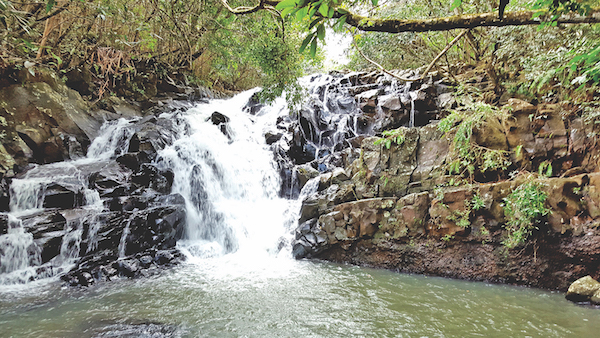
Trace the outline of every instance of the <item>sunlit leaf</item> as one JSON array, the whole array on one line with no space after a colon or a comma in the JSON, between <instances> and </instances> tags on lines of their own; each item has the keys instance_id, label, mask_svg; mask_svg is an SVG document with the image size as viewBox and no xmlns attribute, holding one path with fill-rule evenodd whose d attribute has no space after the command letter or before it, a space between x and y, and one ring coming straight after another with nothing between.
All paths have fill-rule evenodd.
<instances>
[{"instance_id":1,"label":"sunlit leaf","mask_svg":"<svg viewBox=\"0 0 600 338\"><path fill-rule=\"evenodd\" d=\"M453 10L457 8L462 5L462 0L454 0L452 4L450 9Z\"/></svg>"},{"instance_id":2,"label":"sunlit leaf","mask_svg":"<svg viewBox=\"0 0 600 338\"><path fill-rule=\"evenodd\" d=\"M296 7L297 0L283 0L277 4L275 8L279 10L281 10L285 8L292 8Z\"/></svg>"},{"instance_id":3,"label":"sunlit leaf","mask_svg":"<svg viewBox=\"0 0 600 338\"><path fill-rule=\"evenodd\" d=\"M324 40L325 34L325 28L323 24L321 24L317 26L317 37L322 40Z\"/></svg>"}]
</instances>

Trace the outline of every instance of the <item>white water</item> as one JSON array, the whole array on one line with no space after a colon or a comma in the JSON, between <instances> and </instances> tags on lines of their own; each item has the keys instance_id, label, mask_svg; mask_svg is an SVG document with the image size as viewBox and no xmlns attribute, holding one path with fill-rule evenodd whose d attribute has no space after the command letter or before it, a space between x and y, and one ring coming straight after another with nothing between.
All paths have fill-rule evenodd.
<instances>
[{"instance_id":1,"label":"white water","mask_svg":"<svg viewBox=\"0 0 600 338\"><path fill-rule=\"evenodd\" d=\"M290 233L289 228L295 220L297 205L279 197L280 179L273 156L264 139L264 129L276 120L277 114L286 113L280 103L266 108L254 117L241 110L255 91L248 91L228 100L218 100L196 106L183 114L190 127L190 132L182 136L172 145L159 152L159 166L172 169L175 175L172 193L179 193L186 198L187 218L186 240L179 242L179 247L192 258L218 257L228 253L237 252L235 256L253 261L256 255L277 255L286 235ZM226 127L228 136L223 134L220 128L209 121L212 112L219 112L231 118ZM287 256L290 250L284 250Z\"/></svg>"},{"instance_id":2,"label":"white water","mask_svg":"<svg viewBox=\"0 0 600 338\"><path fill-rule=\"evenodd\" d=\"M97 191L88 189L88 176L83 172L90 172L90 168L99 168L107 163L110 158L126 152L129 144L129 139L134 131L130 126L130 121L122 119L116 121L105 123L98 136L90 146L87 157L76 160L50 164L33 168L20 178L11 180L10 195L9 229L7 234L0 236L0 285L23 284L34 280L57 276L69 270L79 257L84 223L90 222L88 237L90 244L88 251L94 249L97 226L94 221L95 215L103 209L103 203ZM55 183L79 193L83 196L83 204L78 212L63 210L62 215L67 218L59 254L44 265L44 269L38 269L42 264L40 248L34 242L33 235L25 230L20 217L34 217L44 210L44 195L48 186Z\"/></svg>"},{"instance_id":3,"label":"white water","mask_svg":"<svg viewBox=\"0 0 600 338\"><path fill-rule=\"evenodd\" d=\"M159 152L157 167L174 171L174 181L171 193L180 193L186 200L187 226L184 239L177 245L192 261L203 260L203 264L221 265L223 258L237 271L257 263L281 259L288 262L291 258L289 246L299 207L298 202L279 198L280 178L272 152L265 143L264 131L274 129L278 114L289 114L284 102L278 101L255 116L245 113L243 109L254 91L248 91L228 100L214 100L207 104L200 104L184 112L165 113L161 117L177 121L176 142ZM103 208L103 203L97 191L87 188L88 177L83 172L91 172L87 168L103 166L111 159L127 151L129 140L134 132L130 121L122 119L105 124L89 149L87 157L79 160L48 165L30 170L20 179L14 179L11 188L11 218L33 215L43 210L43 200L45 189L49 184L56 183L82 193L84 205L76 212L60 211L67 219L59 255L51 260L50 277L68 269L79 258L84 222L89 223L87 252L93 250L97 244L95 237L99 227L93 219ZM17 227L8 234L0 237L0 249L3 254L2 273L22 270L22 277L0 280L1 284L23 283L35 277L35 267L40 265L39 253L31 252L35 247L32 236L21 227ZM209 120L215 110L229 117L226 135ZM128 223L119 244L119 257L125 257Z\"/></svg>"}]
</instances>

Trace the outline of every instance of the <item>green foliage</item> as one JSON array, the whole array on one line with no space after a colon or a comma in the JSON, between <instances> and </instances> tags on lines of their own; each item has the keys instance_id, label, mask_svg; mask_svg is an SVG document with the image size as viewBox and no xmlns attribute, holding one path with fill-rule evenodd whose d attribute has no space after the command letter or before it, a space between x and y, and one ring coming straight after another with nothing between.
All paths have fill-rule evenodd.
<instances>
[{"instance_id":1,"label":"green foliage","mask_svg":"<svg viewBox=\"0 0 600 338\"><path fill-rule=\"evenodd\" d=\"M502 242L507 248L513 248L525 242L537 223L544 217L550 213L550 209L545 205L547 198L547 194L542 189L542 183L535 181L529 181L519 186L508 196L504 200L504 211L507 221L504 227L508 232L508 238Z\"/></svg>"},{"instance_id":2,"label":"green foliage","mask_svg":"<svg viewBox=\"0 0 600 338\"><path fill-rule=\"evenodd\" d=\"M562 15L574 12L584 16L591 14L591 5L593 4L592 0L536 0L533 5L533 9L540 10L534 14L534 18L546 15L549 15L548 21L544 21L539 27L539 30L549 26L557 26L557 19Z\"/></svg>"},{"instance_id":3,"label":"green foliage","mask_svg":"<svg viewBox=\"0 0 600 338\"><path fill-rule=\"evenodd\" d=\"M586 83L599 84L600 82L600 44L587 51L575 56L567 65L572 73L579 71L580 77L576 78L571 84L581 84L579 89L582 89Z\"/></svg>"},{"instance_id":4,"label":"green foliage","mask_svg":"<svg viewBox=\"0 0 600 338\"><path fill-rule=\"evenodd\" d=\"M454 222L457 226L459 226L463 228L468 228L471 224L470 219L471 207L467 200L466 210L454 210L451 215L447 216L447 219Z\"/></svg>"},{"instance_id":5,"label":"green foliage","mask_svg":"<svg viewBox=\"0 0 600 338\"><path fill-rule=\"evenodd\" d=\"M551 162L547 161L542 161L538 167L538 173L540 176L551 177L553 172L553 168L552 167Z\"/></svg>"},{"instance_id":6,"label":"green foliage","mask_svg":"<svg viewBox=\"0 0 600 338\"><path fill-rule=\"evenodd\" d=\"M501 112L498 108L480 102L476 102L466 107L466 109L460 111L456 110L439 122L438 129L448 134L453 134L450 154L452 159L448 167L449 174L456 174L460 175L467 174L471 176L477 171L483 173L489 171L502 171L507 169L511 164L507 151L487 148L479 145L472 139L473 132L479 128L487 121L494 118L504 118L505 113Z\"/></svg>"},{"instance_id":7,"label":"green foliage","mask_svg":"<svg viewBox=\"0 0 600 338\"><path fill-rule=\"evenodd\" d=\"M261 11L248 15L233 15L218 1L97 0L57 2L53 0L43 0L43 7L10 0L0 0L0 56L10 55L25 58L35 58L42 47L41 58L36 62L51 65L55 68L68 71L67 67L89 68L98 81L107 81L106 76L100 72L104 66L117 67L115 74L127 75L136 71L155 72L180 80L185 76L187 80L219 90L241 90L262 85L261 99L269 100L285 92L292 101L297 100L301 93L295 80L309 67L313 67L316 61L309 61L297 52L297 47L302 40L299 25L281 22L271 12ZM60 28L50 29L45 46L40 46L44 29L44 17L57 14L50 19L60 23ZM121 56L118 62L100 58L97 48L107 48ZM118 75L114 82L112 78L109 84L119 83ZM179 77L175 78L168 70L173 70Z\"/></svg>"},{"instance_id":8,"label":"green foliage","mask_svg":"<svg viewBox=\"0 0 600 338\"><path fill-rule=\"evenodd\" d=\"M390 149L392 144L401 145L405 142L405 128L401 127L393 130L387 130L382 132L383 138L380 138L373 143L376 145L382 144L386 149Z\"/></svg>"},{"instance_id":9,"label":"green foliage","mask_svg":"<svg viewBox=\"0 0 600 338\"><path fill-rule=\"evenodd\" d=\"M449 242L450 240L455 238L455 236L448 234L447 234L441 237L441 239L442 241Z\"/></svg>"},{"instance_id":10,"label":"green foliage","mask_svg":"<svg viewBox=\"0 0 600 338\"><path fill-rule=\"evenodd\" d=\"M477 194L475 194L472 199L471 201L472 209L475 210L480 210L485 208L485 203L483 199Z\"/></svg>"}]
</instances>

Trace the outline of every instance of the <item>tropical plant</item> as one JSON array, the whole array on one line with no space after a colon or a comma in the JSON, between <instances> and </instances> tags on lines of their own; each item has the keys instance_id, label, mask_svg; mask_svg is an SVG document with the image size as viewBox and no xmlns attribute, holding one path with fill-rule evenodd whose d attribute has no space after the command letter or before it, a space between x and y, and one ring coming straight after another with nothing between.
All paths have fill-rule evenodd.
<instances>
[{"instance_id":1,"label":"tropical plant","mask_svg":"<svg viewBox=\"0 0 600 338\"><path fill-rule=\"evenodd\" d=\"M539 224L545 216L549 214L551 210L546 206L547 194L542 190L543 184L538 181L530 181L520 185L509 195L504 200L504 211L507 221L504 227L508 233L508 237L502 242L506 247L513 248L525 242L533 230L537 228L537 224Z\"/></svg>"}]
</instances>

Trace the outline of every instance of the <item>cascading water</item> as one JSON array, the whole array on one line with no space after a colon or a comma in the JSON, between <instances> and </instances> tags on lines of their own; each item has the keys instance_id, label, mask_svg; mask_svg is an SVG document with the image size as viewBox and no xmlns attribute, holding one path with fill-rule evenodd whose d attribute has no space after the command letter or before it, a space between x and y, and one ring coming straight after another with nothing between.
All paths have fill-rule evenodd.
<instances>
[{"instance_id":1,"label":"cascading water","mask_svg":"<svg viewBox=\"0 0 600 338\"><path fill-rule=\"evenodd\" d=\"M265 108L255 116L245 113L243 108L255 91L248 91L229 100L218 100L182 111L178 110L162 114L159 119L173 121L171 144L158 151L152 166L173 173L171 194L180 194L185 200L187 222L184 237L177 245L190 257L204 258L215 257L234 252L276 255L290 240L290 228L295 222L298 207L294 202L279 197L280 179L272 152L265 142L264 129L274 127L277 116L288 113L283 102ZM30 170L11 184L11 228L8 234L0 236L1 269L0 284L21 283L31 280L59 274L70 269L80 256L98 248L98 233L103 226L98 217L105 217L107 205L118 200L94 189L89 180L99 168L107 167L119 156L131 151L130 140L139 128L134 122L121 119L105 124L90 147L86 158L73 161L40 166ZM27 228L41 222L58 224L57 230L62 234L57 249L58 255L49 261L41 258L40 247L47 244L34 241ZM133 209L120 223L122 230L116 251L120 260L128 256L130 233L135 226L137 209ZM71 196L73 205L60 205L62 211L53 215L51 209L59 205L48 198L48 194ZM221 112L228 122L216 125L210 118L215 111ZM19 278L2 278L7 273L20 270L30 271ZM36 275L35 270L42 265L44 274ZM20 217L29 225L23 227Z\"/></svg>"},{"instance_id":2,"label":"cascading water","mask_svg":"<svg viewBox=\"0 0 600 338\"><path fill-rule=\"evenodd\" d=\"M431 336L515 335L552 337L595 336L600 322L597 310L572 305L561 295L543 291L402 274L320 262L292 260L289 247L291 228L296 225L300 201L322 188L320 177L299 181L300 165L327 172L340 163L334 157L360 143L360 136L375 129L368 118L383 113L382 107L361 115L350 91L361 85L353 82L340 90L331 81L345 82L324 76L309 91L316 101L313 107L291 116L280 101L262 108L243 109L254 91L243 93L230 100L220 100L134 121L113 121L105 125L84 159L34 168L11 183L11 213L0 213L0 323L3 335L39 337L92 336L230 336L266 337ZM131 268L132 252L144 245L130 239L154 240L165 223L177 224L180 205L187 215L185 233L177 245L192 262L155 278L121 281L89 289L59 288L51 284L19 288L6 285L63 274L78 260L107 258L98 254L107 250L114 261L102 266L102 273L119 266ZM409 86L392 85L394 91L402 94L403 116L389 123L417 124L424 104L411 94ZM136 258L141 265L164 258L154 246ZM292 190L296 183L298 200L280 198L282 188ZM150 136L145 141L135 133L150 125ZM151 128L166 121L173 125L168 131ZM281 175L285 169L291 169L291 187ZM141 225L150 229L146 236L135 236ZM159 145L151 158L142 150ZM39 247L54 249L53 259ZM169 177L173 180L166 191L160 191ZM148 183L146 173L159 181ZM45 228L44 232L32 232L35 227ZM125 188L122 181L135 182ZM58 205L66 200L70 207Z\"/></svg>"},{"instance_id":3,"label":"cascading water","mask_svg":"<svg viewBox=\"0 0 600 338\"><path fill-rule=\"evenodd\" d=\"M103 250L105 256L124 260L133 254L157 245L163 249L172 243L156 234L140 234L140 227L151 231L161 224L165 212L178 214L170 218L175 228L178 219L185 218L185 228L177 246L190 257L203 258L217 257L236 252L249 257L254 254L289 255L290 250L281 250L292 241L292 229L296 224L302 186L317 173L345 167L357 156L361 138L387 126L415 123L415 97L410 83L402 85L384 78L375 78L377 83L362 83L359 74L349 74L344 76L316 75L302 79L308 93L307 100L299 110L290 114L282 98L269 106L252 105L252 97L256 90L246 92L228 100L216 100L194 106L173 106L172 111L136 120L118 120L106 123L90 146L86 158L35 167L10 183L10 217L22 222L8 233L0 235L3 272L40 267L39 273L22 278L21 282L45 276L56 276L68 269L84 255L94 255ZM179 207L158 209L163 203L156 195L171 193L168 205L182 196L183 216L176 213ZM387 103L373 103L369 93L374 91L392 100ZM42 223L47 229L30 238L32 230ZM100 277L113 267L107 266L94 273ZM312 170L312 176L300 177L308 169ZM15 241L21 243L8 249Z\"/></svg>"},{"instance_id":4,"label":"cascading water","mask_svg":"<svg viewBox=\"0 0 600 338\"><path fill-rule=\"evenodd\" d=\"M255 92L250 90L229 100L220 100L196 106L182 115L191 129L171 145L159 152L158 167L172 169L174 173L173 193L179 193L186 198L187 226L185 239L179 245L192 256L201 257L218 256L240 250L244 252L255 251L278 252L280 240L286 229L293 221L293 216L290 212L290 201L279 198L280 180L271 150L265 143L264 128L281 113L281 109L263 109L262 114L255 116L247 114L242 109ZM216 125L210 121L212 114L225 114L229 120L225 125Z\"/></svg>"},{"instance_id":5,"label":"cascading water","mask_svg":"<svg viewBox=\"0 0 600 338\"><path fill-rule=\"evenodd\" d=\"M110 158L123 153L127 150L129 139L134 131L129 127L130 121L121 119L104 125L90 147L87 157L73 161L63 162L40 166L31 169L22 177L13 179L10 186L10 213L2 215L8 219L8 229L6 234L0 236L0 284L16 284L59 275L69 270L80 255L84 223L91 225L86 235L91 244L88 249L93 248L96 223L94 219L103 208L103 203L97 191L88 188L88 175L95 168L103 166ZM47 262L44 262L44 253L28 229L36 226L43 221L45 208L57 208L56 203L70 203L72 208L80 207L78 211L66 211L60 215L65 225L55 230L63 234L57 250L58 255ZM47 192L53 189L58 189L57 194L73 192L71 198L45 199ZM45 241L42 236L37 241Z\"/></svg>"}]
</instances>

